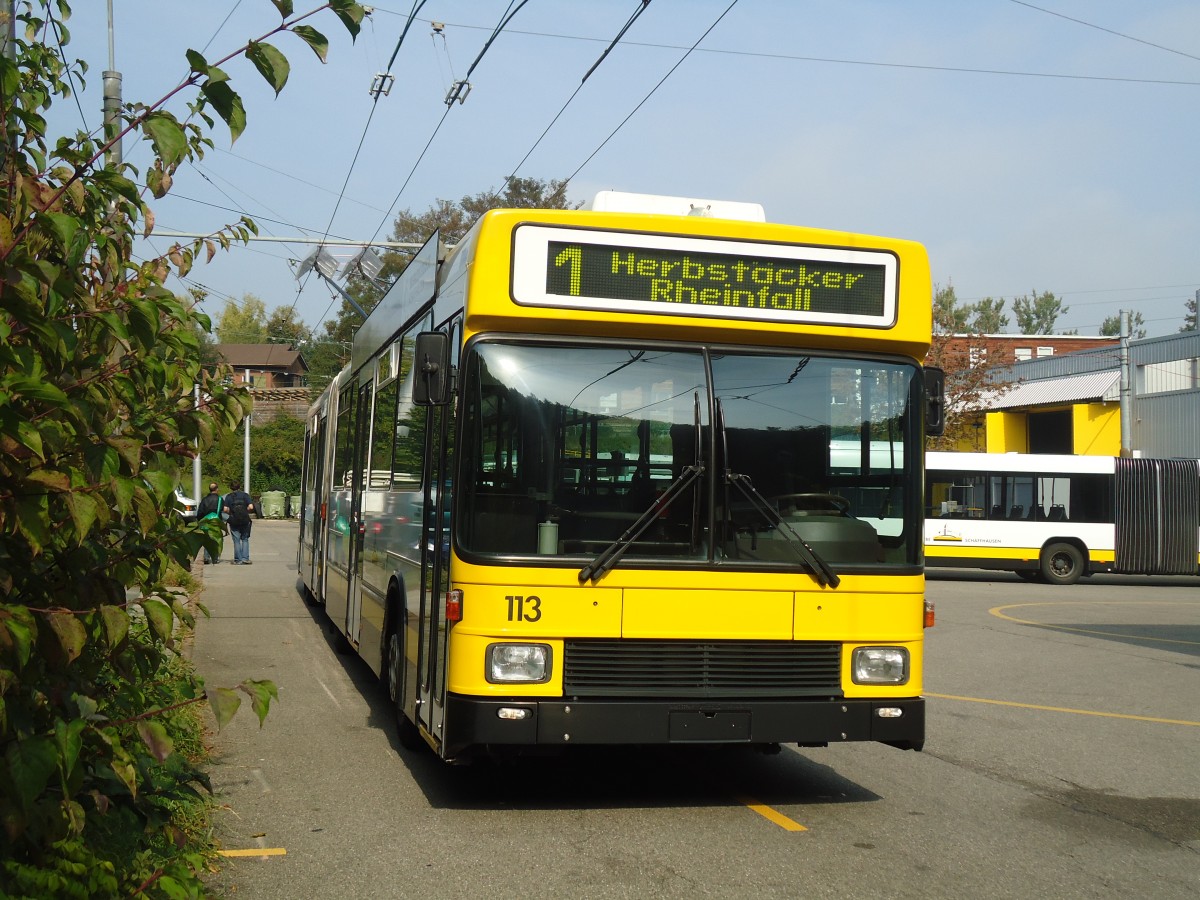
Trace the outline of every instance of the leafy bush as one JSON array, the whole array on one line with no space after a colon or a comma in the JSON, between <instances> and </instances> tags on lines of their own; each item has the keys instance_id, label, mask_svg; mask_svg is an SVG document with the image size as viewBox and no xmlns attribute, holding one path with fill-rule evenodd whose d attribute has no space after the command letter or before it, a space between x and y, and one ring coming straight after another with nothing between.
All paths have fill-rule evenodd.
<instances>
[{"instance_id":1,"label":"leafy bush","mask_svg":"<svg viewBox=\"0 0 1200 900\"><path fill-rule=\"evenodd\" d=\"M251 425L251 456L249 492L257 496L266 490L281 490L288 494L300 494L305 423L301 420L281 412L272 421ZM238 431L226 435L214 443L203 460L204 484L215 480L225 491L233 480L242 478L244 463L244 431Z\"/></svg>"},{"instance_id":2,"label":"leafy bush","mask_svg":"<svg viewBox=\"0 0 1200 900\"><path fill-rule=\"evenodd\" d=\"M207 688L178 658L180 630L194 624L186 596L171 590L171 572L187 568L205 543L216 550L219 526L210 521L180 529L173 505L181 467L238 426L250 404L247 392L224 384L224 373L202 369L198 339L211 323L163 286L171 266L184 275L198 257L249 237L255 226L245 219L189 246L174 246L163 260L134 261L134 237L154 224L130 166L99 167L107 148L86 135L51 140L43 112L71 90L68 66L59 46L68 42L66 0L36 0L21 7L13 53L0 57L0 101L5 113L0 172L0 613L0 874L7 894L33 897L198 896L204 857L189 847L179 814L209 787L196 759L177 751L187 734L185 710L207 701L221 727L247 694L261 722L276 688L269 682L243 682L237 689ZM155 155L143 178L155 198L168 192L177 167L212 146L204 131L215 111L237 137L245 125L245 112L224 71L189 50L189 78L154 105L127 104L120 131L145 135ZM226 58L244 54L278 91L287 79L288 62L274 47L259 39ZM291 0L271 0L283 19L273 33L291 31L324 58L328 41L293 13ZM198 93L186 123L162 108L166 100L189 86ZM354 34L364 10L347 0L326 4Z\"/></svg>"}]
</instances>

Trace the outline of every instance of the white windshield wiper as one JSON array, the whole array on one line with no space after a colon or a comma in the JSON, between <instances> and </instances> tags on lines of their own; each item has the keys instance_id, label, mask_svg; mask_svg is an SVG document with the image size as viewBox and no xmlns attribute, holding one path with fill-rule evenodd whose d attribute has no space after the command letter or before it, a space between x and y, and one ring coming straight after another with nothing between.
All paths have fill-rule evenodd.
<instances>
[{"instance_id":1,"label":"white windshield wiper","mask_svg":"<svg viewBox=\"0 0 1200 900\"><path fill-rule=\"evenodd\" d=\"M819 585L837 588L840 583L840 578L814 548L801 537L754 487L749 476L732 472L728 466L728 454L723 407L717 398L716 405L717 422L722 440L722 451L725 464L725 482L736 486L758 511L774 524L809 570Z\"/></svg>"},{"instance_id":2,"label":"white windshield wiper","mask_svg":"<svg viewBox=\"0 0 1200 900\"><path fill-rule=\"evenodd\" d=\"M626 552L658 517L667 510L673 501L688 487L705 472L701 447L700 411L698 394L694 394L695 460L693 464L685 467L681 473L630 526L620 537L580 570L577 577L581 584L590 581L594 583L615 566Z\"/></svg>"}]
</instances>

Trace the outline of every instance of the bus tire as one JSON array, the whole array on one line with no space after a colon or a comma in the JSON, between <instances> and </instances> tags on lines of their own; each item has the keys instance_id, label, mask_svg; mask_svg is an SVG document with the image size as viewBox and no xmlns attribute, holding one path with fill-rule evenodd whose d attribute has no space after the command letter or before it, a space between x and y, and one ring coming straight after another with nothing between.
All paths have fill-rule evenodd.
<instances>
[{"instance_id":1,"label":"bus tire","mask_svg":"<svg viewBox=\"0 0 1200 900\"><path fill-rule=\"evenodd\" d=\"M404 671L405 663L402 631L394 626L389 631L386 654L386 668L384 674L384 679L389 699L393 707L397 730L397 736L401 746L410 751L425 749L426 745L417 727L407 716L404 709Z\"/></svg>"},{"instance_id":2,"label":"bus tire","mask_svg":"<svg viewBox=\"0 0 1200 900\"><path fill-rule=\"evenodd\" d=\"M1048 544L1041 554L1041 575L1050 584L1067 585L1076 583L1084 573L1084 556L1076 545L1063 542Z\"/></svg>"}]
</instances>

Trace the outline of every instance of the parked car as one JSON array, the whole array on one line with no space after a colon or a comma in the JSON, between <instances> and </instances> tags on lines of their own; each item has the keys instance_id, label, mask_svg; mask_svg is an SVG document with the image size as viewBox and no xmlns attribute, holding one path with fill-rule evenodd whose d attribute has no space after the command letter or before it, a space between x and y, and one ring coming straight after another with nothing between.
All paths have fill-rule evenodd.
<instances>
[{"instance_id":1,"label":"parked car","mask_svg":"<svg viewBox=\"0 0 1200 900\"><path fill-rule=\"evenodd\" d=\"M184 494L181 487L177 487L175 493L175 497L177 505L177 509L183 521L188 522L195 521L196 516L197 502L195 499Z\"/></svg>"}]
</instances>

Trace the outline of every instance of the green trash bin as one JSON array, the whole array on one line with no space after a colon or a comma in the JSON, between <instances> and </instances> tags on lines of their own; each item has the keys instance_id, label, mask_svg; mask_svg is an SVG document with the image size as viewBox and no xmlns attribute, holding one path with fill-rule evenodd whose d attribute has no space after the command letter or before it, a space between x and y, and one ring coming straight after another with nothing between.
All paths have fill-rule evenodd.
<instances>
[{"instance_id":1,"label":"green trash bin","mask_svg":"<svg viewBox=\"0 0 1200 900\"><path fill-rule=\"evenodd\" d=\"M288 516L292 518L297 518L300 516L301 508L301 495L291 495L289 498L289 504L287 512Z\"/></svg>"},{"instance_id":2,"label":"green trash bin","mask_svg":"<svg viewBox=\"0 0 1200 900\"><path fill-rule=\"evenodd\" d=\"M283 518L285 511L286 494L282 491L264 491L261 496L261 500L262 508L261 513L264 518Z\"/></svg>"}]
</instances>

